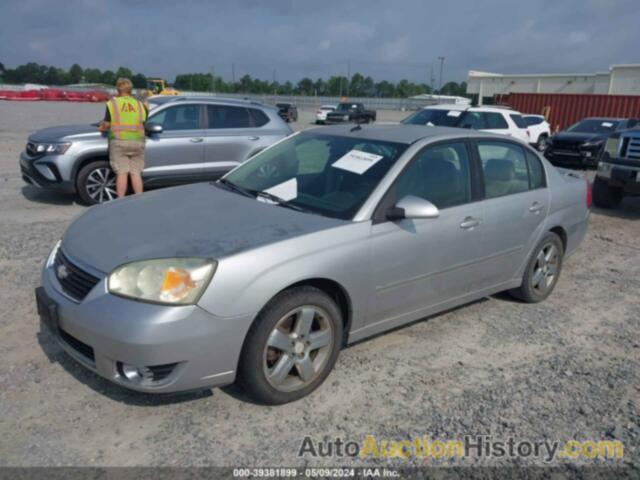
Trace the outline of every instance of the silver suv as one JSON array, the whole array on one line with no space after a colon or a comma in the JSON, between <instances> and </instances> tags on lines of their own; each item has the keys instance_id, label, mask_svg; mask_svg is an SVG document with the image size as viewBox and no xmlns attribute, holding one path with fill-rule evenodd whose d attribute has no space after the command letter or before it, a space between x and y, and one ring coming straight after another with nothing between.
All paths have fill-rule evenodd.
<instances>
[{"instance_id":1,"label":"silver suv","mask_svg":"<svg viewBox=\"0 0 640 480\"><path fill-rule=\"evenodd\" d=\"M147 137L143 176L146 187L166 186L215 179L268 146L292 133L291 128L279 117L277 109L254 102L213 97L192 97L176 96L151 99L149 117L145 125ZM53 127L35 132L30 136L25 150L20 154L20 163L23 179L33 186L77 194L84 203L92 204L105 202L116 198L114 176L108 161L108 144L106 136L99 133L96 124Z\"/></svg>"}]
</instances>

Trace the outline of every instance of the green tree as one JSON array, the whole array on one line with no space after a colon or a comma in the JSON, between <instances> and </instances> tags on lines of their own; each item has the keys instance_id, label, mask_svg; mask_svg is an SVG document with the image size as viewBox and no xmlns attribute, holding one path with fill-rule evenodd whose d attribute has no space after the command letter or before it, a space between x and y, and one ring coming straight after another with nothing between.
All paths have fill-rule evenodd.
<instances>
[{"instance_id":1,"label":"green tree","mask_svg":"<svg viewBox=\"0 0 640 480\"><path fill-rule=\"evenodd\" d=\"M141 74L142 73L137 73L131 77L131 80L133 84L134 88L144 89L147 85L146 86L147 81L145 75Z\"/></svg>"},{"instance_id":2,"label":"green tree","mask_svg":"<svg viewBox=\"0 0 640 480\"><path fill-rule=\"evenodd\" d=\"M314 88L314 84L312 80L309 78L305 77L298 82L297 87L297 92L302 95L313 95Z\"/></svg>"},{"instance_id":3,"label":"green tree","mask_svg":"<svg viewBox=\"0 0 640 480\"><path fill-rule=\"evenodd\" d=\"M69 78L71 83L80 83L82 80L83 74L83 70L81 66L77 64L74 63L69 70Z\"/></svg>"},{"instance_id":4,"label":"green tree","mask_svg":"<svg viewBox=\"0 0 640 480\"><path fill-rule=\"evenodd\" d=\"M112 86L115 85L116 79L116 75L113 71L107 70L102 73L101 83Z\"/></svg>"},{"instance_id":5,"label":"green tree","mask_svg":"<svg viewBox=\"0 0 640 480\"><path fill-rule=\"evenodd\" d=\"M116 72L115 76L118 78L127 78L131 79L133 75L132 71L129 68L120 66Z\"/></svg>"},{"instance_id":6,"label":"green tree","mask_svg":"<svg viewBox=\"0 0 640 480\"><path fill-rule=\"evenodd\" d=\"M89 68L89 69L84 70L84 75L86 82L91 83L101 83L102 81L102 72L98 69L93 68Z\"/></svg>"}]
</instances>

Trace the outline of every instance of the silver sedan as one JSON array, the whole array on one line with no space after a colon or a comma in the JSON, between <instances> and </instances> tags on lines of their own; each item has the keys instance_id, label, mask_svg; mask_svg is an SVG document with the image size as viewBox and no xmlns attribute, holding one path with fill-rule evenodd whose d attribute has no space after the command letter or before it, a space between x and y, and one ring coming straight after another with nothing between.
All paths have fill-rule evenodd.
<instances>
[{"instance_id":1,"label":"silver sedan","mask_svg":"<svg viewBox=\"0 0 640 480\"><path fill-rule=\"evenodd\" d=\"M576 250L586 233L591 191L586 180L554 168L531 148L515 139L458 129L399 125L395 126L338 126L296 134L265 150L218 181L152 192L91 208L71 225L47 260L36 296L41 317L65 351L87 368L124 387L146 392L171 392L224 385L237 381L258 401L276 405L301 398L316 389L330 373L343 346L427 316L505 290L528 303L544 300L557 284L564 259Z\"/></svg>"}]
</instances>

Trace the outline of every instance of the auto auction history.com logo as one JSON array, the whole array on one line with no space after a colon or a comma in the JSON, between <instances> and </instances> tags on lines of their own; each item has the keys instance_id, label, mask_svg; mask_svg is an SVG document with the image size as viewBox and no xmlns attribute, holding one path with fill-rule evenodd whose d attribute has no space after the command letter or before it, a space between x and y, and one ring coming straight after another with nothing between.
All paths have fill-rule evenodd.
<instances>
[{"instance_id":1,"label":"auto auction history.com logo","mask_svg":"<svg viewBox=\"0 0 640 480\"><path fill-rule=\"evenodd\" d=\"M515 458L539 460L546 463L555 461L605 459L621 460L624 455L624 445L621 441L597 440L539 441L519 440L511 436L504 440L494 440L490 435L464 435L461 440L442 440L432 439L427 435L409 440L398 440L378 439L372 435L367 435L362 441L344 440L338 436L332 440L315 441L307 435L301 443L297 457L330 458L343 458L347 457L365 459L379 458L422 459L444 459Z\"/></svg>"}]
</instances>

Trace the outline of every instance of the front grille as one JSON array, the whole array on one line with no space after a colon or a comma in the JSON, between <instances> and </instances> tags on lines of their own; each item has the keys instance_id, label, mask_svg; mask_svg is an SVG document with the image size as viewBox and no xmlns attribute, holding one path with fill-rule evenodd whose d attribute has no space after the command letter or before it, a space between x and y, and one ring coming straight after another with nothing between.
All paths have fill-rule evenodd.
<instances>
[{"instance_id":1,"label":"front grille","mask_svg":"<svg viewBox=\"0 0 640 480\"><path fill-rule=\"evenodd\" d=\"M95 363L95 356L93 348L77 339L62 329L60 327L59 332L60 338L69 346L75 350L78 353L92 362Z\"/></svg>"},{"instance_id":2,"label":"front grille","mask_svg":"<svg viewBox=\"0 0 640 480\"><path fill-rule=\"evenodd\" d=\"M79 301L83 300L87 295L99 281L98 278L84 271L72 263L64 254L61 249L58 249L54 261L54 272L64 292L73 298Z\"/></svg>"},{"instance_id":3,"label":"front grille","mask_svg":"<svg viewBox=\"0 0 640 480\"><path fill-rule=\"evenodd\" d=\"M578 152L581 144L580 143L560 141L554 141L553 146L554 149L565 151L574 152Z\"/></svg>"},{"instance_id":4,"label":"front grille","mask_svg":"<svg viewBox=\"0 0 640 480\"><path fill-rule=\"evenodd\" d=\"M629 138L626 147L626 152L622 155L631 159L640 159L640 138Z\"/></svg>"}]
</instances>

